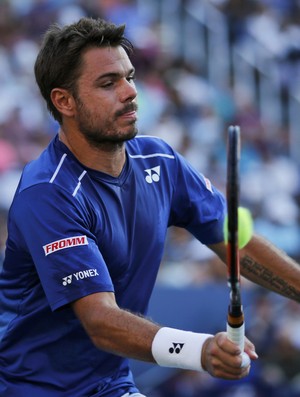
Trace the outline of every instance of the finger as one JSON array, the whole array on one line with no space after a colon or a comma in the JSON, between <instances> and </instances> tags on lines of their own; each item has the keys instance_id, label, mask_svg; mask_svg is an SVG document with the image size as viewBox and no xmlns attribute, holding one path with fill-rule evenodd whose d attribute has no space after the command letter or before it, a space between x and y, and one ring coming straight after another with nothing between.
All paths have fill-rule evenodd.
<instances>
[{"instance_id":1,"label":"finger","mask_svg":"<svg viewBox=\"0 0 300 397\"><path fill-rule=\"evenodd\" d=\"M241 352L239 347L227 339L223 342L223 337L220 337L220 339L216 341L215 347L212 347L211 352L212 358L213 356L215 360L213 365L225 368L227 368L229 372L236 375L241 372L241 368L247 368L250 364L250 360L249 356L245 353Z\"/></svg>"},{"instance_id":2,"label":"finger","mask_svg":"<svg viewBox=\"0 0 300 397\"><path fill-rule=\"evenodd\" d=\"M228 355L233 357L227 357L227 362L229 367L237 369L243 368L247 368L251 363L251 357L245 352L241 352L239 347L231 341L229 341L226 335L226 339L224 339L224 335L219 334L217 338L217 344L221 351ZM225 355L220 353L220 357L224 362L226 358ZM248 345L252 350L255 346L249 341ZM251 355L257 354L251 350L250 350Z\"/></svg>"},{"instance_id":3,"label":"finger","mask_svg":"<svg viewBox=\"0 0 300 397\"><path fill-rule=\"evenodd\" d=\"M220 361L216 360L213 360L210 373L214 376L217 377L230 380L237 380L245 377L249 375L250 370L251 366L249 365L242 367L241 366L242 359L240 357L240 360L238 366L233 366L229 365L229 362ZM249 362L251 361L248 358Z\"/></svg>"},{"instance_id":4,"label":"finger","mask_svg":"<svg viewBox=\"0 0 300 397\"><path fill-rule=\"evenodd\" d=\"M245 346L244 350L246 354L247 353L251 360L256 360L258 357L257 353L256 353L254 344L252 343L245 337Z\"/></svg>"},{"instance_id":5,"label":"finger","mask_svg":"<svg viewBox=\"0 0 300 397\"><path fill-rule=\"evenodd\" d=\"M243 370L237 373L226 373L224 377L222 378L229 380L238 380L247 377L249 375L250 369L252 367L248 366L245 368L243 368Z\"/></svg>"},{"instance_id":6,"label":"finger","mask_svg":"<svg viewBox=\"0 0 300 397\"><path fill-rule=\"evenodd\" d=\"M226 353L232 355L239 355L242 353L239 346L233 342L228 338L227 333L222 332L216 335L216 342L219 348L225 352Z\"/></svg>"},{"instance_id":7,"label":"finger","mask_svg":"<svg viewBox=\"0 0 300 397\"><path fill-rule=\"evenodd\" d=\"M248 375L250 370L249 359L248 362L243 365L243 358L241 353L239 347L227 339L226 332L225 334L219 333L215 337L208 340L204 347L205 366L207 371L213 376L225 379L240 379Z\"/></svg>"}]
</instances>

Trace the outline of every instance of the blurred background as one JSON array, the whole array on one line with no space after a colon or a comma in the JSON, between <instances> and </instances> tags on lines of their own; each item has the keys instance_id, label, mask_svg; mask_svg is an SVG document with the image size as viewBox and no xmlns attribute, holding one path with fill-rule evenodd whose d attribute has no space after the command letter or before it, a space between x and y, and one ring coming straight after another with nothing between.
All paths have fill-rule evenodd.
<instances>
[{"instance_id":1,"label":"blurred background","mask_svg":"<svg viewBox=\"0 0 300 397\"><path fill-rule=\"evenodd\" d=\"M139 133L160 136L180 152L221 190L225 193L226 165L226 133L229 125L238 124L242 131L241 189L241 204L251 209L255 222L255 231L265 236L299 262L300 254L300 0L36 0L0 0L0 268L5 248L7 213L22 169L27 162L37 157L57 132L58 126L49 115L34 80L33 67L42 35L51 23L68 24L83 16L102 17L118 24L126 23L127 36L134 42L135 52L132 61L137 69L137 86L139 94ZM300 306L264 290L243 279L242 285L247 335L256 345L260 359L252 365L251 375L241 382L227 382L214 379L207 375L161 368L132 361L137 383L149 397L199 397L203 396L226 397L296 397L300 396ZM169 232L164 257L149 312L153 319L167 325L197 331L214 333L225 329L228 296L225 267L203 246L184 231L173 227Z\"/></svg>"}]
</instances>

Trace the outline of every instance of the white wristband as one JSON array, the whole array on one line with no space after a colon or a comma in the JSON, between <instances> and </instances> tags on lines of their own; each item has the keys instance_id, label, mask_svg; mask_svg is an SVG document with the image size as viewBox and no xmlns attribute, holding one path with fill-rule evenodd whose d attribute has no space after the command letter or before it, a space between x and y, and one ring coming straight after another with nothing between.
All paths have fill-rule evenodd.
<instances>
[{"instance_id":1,"label":"white wristband","mask_svg":"<svg viewBox=\"0 0 300 397\"><path fill-rule=\"evenodd\" d=\"M204 334L174 329L173 328L163 327L158 331L153 340L152 345L152 354L158 365L168 367L174 367L184 369L199 371L204 371L204 370L201 364L201 356L203 344L208 338L214 336L210 334Z\"/></svg>"}]
</instances>

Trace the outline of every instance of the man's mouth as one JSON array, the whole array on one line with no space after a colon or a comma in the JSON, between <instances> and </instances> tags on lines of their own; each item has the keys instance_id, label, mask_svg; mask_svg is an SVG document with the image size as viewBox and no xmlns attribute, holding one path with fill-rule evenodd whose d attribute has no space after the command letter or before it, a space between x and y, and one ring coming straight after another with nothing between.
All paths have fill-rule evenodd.
<instances>
[{"instance_id":1,"label":"man's mouth","mask_svg":"<svg viewBox=\"0 0 300 397\"><path fill-rule=\"evenodd\" d=\"M137 114L136 113L138 108L137 104L133 103L129 105L128 105L121 110L117 112L116 111L116 116L118 117L125 116L123 117L136 118L137 116Z\"/></svg>"}]
</instances>

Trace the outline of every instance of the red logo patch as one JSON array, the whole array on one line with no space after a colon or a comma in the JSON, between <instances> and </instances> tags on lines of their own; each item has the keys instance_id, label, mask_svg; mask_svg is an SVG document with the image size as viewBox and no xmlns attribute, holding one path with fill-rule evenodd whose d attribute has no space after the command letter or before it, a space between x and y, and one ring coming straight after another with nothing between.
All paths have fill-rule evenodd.
<instances>
[{"instance_id":1,"label":"red logo patch","mask_svg":"<svg viewBox=\"0 0 300 397\"><path fill-rule=\"evenodd\" d=\"M55 241L43 246L44 251L46 256L56 251L71 247L83 245L88 245L88 243L87 236L83 235L84 236L76 236L63 239Z\"/></svg>"},{"instance_id":2,"label":"red logo patch","mask_svg":"<svg viewBox=\"0 0 300 397\"><path fill-rule=\"evenodd\" d=\"M212 186L210 180L208 178L204 177L205 184L207 189L212 193L213 193L212 190Z\"/></svg>"}]
</instances>

